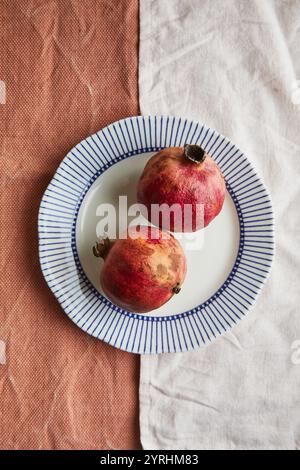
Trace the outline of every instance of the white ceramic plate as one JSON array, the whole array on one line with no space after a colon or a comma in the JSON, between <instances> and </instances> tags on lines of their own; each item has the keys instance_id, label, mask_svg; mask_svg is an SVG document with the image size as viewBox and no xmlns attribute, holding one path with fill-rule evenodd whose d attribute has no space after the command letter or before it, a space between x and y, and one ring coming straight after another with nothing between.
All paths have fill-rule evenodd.
<instances>
[{"instance_id":1,"label":"white ceramic plate","mask_svg":"<svg viewBox=\"0 0 300 470\"><path fill-rule=\"evenodd\" d=\"M126 351L141 353L181 352L203 346L238 323L253 305L270 269L274 248L273 218L271 201L265 188L248 160L236 146L223 136L199 123L180 118L155 116L129 118L116 122L84 140L71 150L62 162L43 196L39 214L39 246L41 267L49 286L67 314L78 326L88 333ZM228 193L221 213L207 228L194 234L177 234L187 254L188 272L181 292L162 307L148 314L137 314L123 310L110 302L103 294L99 285L100 261L93 256L91 248L96 241L99 216L96 209L102 203L111 203L118 209L118 195L127 195L129 206L135 202L137 181L148 159L159 149L170 146L181 146L187 143L196 143L202 146L218 163L225 177Z\"/></svg>"}]
</instances>

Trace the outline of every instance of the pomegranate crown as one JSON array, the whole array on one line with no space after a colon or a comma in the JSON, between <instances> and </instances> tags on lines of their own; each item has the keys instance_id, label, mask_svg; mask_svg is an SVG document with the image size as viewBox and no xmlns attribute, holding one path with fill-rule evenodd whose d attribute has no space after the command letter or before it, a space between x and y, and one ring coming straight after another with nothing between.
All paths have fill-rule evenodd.
<instances>
[{"instance_id":1,"label":"pomegranate crown","mask_svg":"<svg viewBox=\"0 0 300 470\"><path fill-rule=\"evenodd\" d=\"M100 257L104 259L105 259L109 252L112 246L113 243L108 237L104 238L103 236L103 238L96 242L96 243L93 247L93 253L95 257Z\"/></svg>"},{"instance_id":2,"label":"pomegranate crown","mask_svg":"<svg viewBox=\"0 0 300 470\"><path fill-rule=\"evenodd\" d=\"M205 151L201 146L194 144L185 144L184 147L184 151L185 157L194 162L198 164L203 163L207 155Z\"/></svg>"}]
</instances>

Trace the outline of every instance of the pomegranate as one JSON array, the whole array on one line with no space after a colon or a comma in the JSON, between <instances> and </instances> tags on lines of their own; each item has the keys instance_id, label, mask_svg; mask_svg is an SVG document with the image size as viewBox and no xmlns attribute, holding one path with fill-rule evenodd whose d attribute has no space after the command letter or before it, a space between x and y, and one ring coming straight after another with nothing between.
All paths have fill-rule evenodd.
<instances>
[{"instance_id":1,"label":"pomegranate","mask_svg":"<svg viewBox=\"0 0 300 470\"><path fill-rule=\"evenodd\" d=\"M220 169L217 164L199 145L187 145L183 147L169 147L155 154L147 163L139 180L137 194L138 202L146 206L148 219L154 224L167 230L185 232L193 232L207 226L221 211L225 196L225 181ZM156 217L153 216L153 204L156 204ZM157 205L161 206L157 215Z\"/></svg>"},{"instance_id":2,"label":"pomegranate","mask_svg":"<svg viewBox=\"0 0 300 470\"><path fill-rule=\"evenodd\" d=\"M162 231L155 227L145 226L136 226L128 229L125 236L113 242L106 238L98 242L93 248L93 255L104 258L104 264L101 270L100 279L102 288L106 296L115 304L130 311L142 313L156 309L168 301L174 294L178 294L186 274L186 260L182 248L173 235Z\"/></svg>"}]
</instances>

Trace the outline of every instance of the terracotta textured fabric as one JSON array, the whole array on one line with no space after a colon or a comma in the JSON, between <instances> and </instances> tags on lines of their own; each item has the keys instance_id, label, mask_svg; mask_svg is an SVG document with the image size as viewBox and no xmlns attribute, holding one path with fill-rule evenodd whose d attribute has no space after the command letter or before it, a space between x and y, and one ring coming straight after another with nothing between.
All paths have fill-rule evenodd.
<instances>
[{"instance_id":1,"label":"terracotta textured fabric","mask_svg":"<svg viewBox=\"0 0 300 470\"><path fill-rule=\"evenodd\" d=\"M6 104L0 104L1 206L1 237L0 384L0 449L130 449L139 447L138 404L139 357L115 349L85 334L71 322L63 312L43 279L38 262L37 218L40 199L57 166L70 148L83 138L115 120L138 112L137 62L138 54L138 0L47 0L8 0L0 2L0 78L6 86Z\"/></svg>"}]
</instances>

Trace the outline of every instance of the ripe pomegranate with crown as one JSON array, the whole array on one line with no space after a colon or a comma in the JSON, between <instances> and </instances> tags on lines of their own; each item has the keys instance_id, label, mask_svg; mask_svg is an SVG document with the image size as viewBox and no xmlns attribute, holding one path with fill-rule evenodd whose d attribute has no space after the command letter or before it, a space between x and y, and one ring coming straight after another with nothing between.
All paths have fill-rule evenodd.
<instances>
[{"instance_id":1,"label":"ripe pomegranate with crown","mask_svg":"<svg viewBox=\"0 0 300 470\"><path fill-rule=\"evenodd\" d=\"M154 224L171 231L188 232L193 232L207 226L221 211L224 201L226 189L224 178L218 165L200 146L187 144L183 147L169 147L152 156L145 167L138 184L137 196L138 202L146 206L148 219ZM153 205L161 206L157 217L153 217Z\"/></svg>"},{"instance_id":2,"label":"ripe pomegranate with crown","mask_svg":"<svg viewBox=\"0 0 300 470\"><path fill-rule=\"evenodd\" d=\"M93 248L94 255L105 259L100 274L100 282L105 295L115 304L125 309L138 313L147 312L158 308L165 303L175 294L179 293L186 274L186 258L179 243L172 234L162 231L156 227L144 226L135 226L129 228L124 236L113 242L108 239L101 240Z\"/></svg>"}]
</instances>

